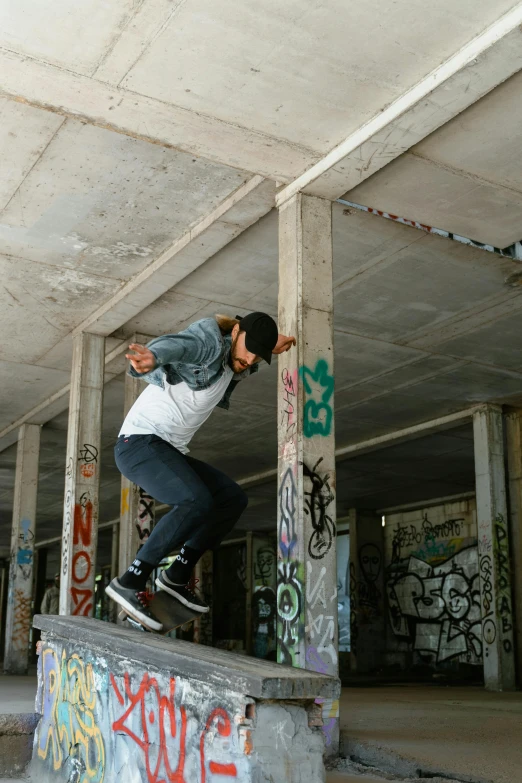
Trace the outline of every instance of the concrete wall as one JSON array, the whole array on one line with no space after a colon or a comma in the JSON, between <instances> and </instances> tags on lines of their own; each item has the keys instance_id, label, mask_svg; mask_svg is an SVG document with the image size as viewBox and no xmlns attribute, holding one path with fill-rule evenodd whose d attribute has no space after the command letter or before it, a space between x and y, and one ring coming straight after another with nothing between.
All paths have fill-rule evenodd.
<instances>
[{"instance_id":1,"label":"concrete wall","mask_svg":"<svg viewBox=\"0 0 522 783\"><path fill-rule=\"evenodd\" d=\"M324 783L323 753L324 741L321 731L309 719L308 708L313 707L313 699L295 700L256 699L228 687L210 684L212 677L197 680L147 663L166 642L150 636L150 655L139 662L133 652L133 638L143 639L144 635L127 631L129 656L108 652L111 637L106 637L105 647L91 646L84 640L74 643L44 632L40 652L36 709L42 715L35 734L31 775L41 783L77 781L83 783L161 783L209 783L236 780L242 783L259 783L270 780L275 783ZM239 671L229 681L245 684ZM183 648L183 654L189 661L191 645ZM286 671L277 666L276 677L279 672L283 682ZM214 680L223 682L227 678L215 676Z\"/></svg>"},{"instance_id":2,"label":"concrete wall","mask_svg":"<svg viewBox=\"0 0 522 783\"><path fill-rule=\"evenodd\" d=\"M473 499L407 512L387 515L384 531L385 551L385 575L388 617L385 662L403 667L424 663L435 667L453 661L476 665L482 665L482 637L477 540L476 505Z\"/></svg>"}]
</instances>

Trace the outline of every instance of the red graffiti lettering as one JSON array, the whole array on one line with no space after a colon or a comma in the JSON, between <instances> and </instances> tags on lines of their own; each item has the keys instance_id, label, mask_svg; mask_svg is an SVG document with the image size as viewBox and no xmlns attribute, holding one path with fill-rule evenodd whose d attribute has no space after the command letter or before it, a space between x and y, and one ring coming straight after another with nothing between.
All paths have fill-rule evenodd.
<instances>
[{"instance_id":1,"label":"red graffiti lettering","mask_svg":"<svg viewBox=\"0 0 522 783\"><path fill-rule=\"evenodd\" d=\"M189 783L185 777L187 720L186 710L181 704L179 712L181 722L176 769L172 768L168 750L172 753L172 743L168 741L177 738L177 712L175 704L176 684L175 678L170 678L168 695L162 695L158 682L147 673L143 674L138 690L133 694L129 674L125 672L123 694L120 689L112 672L109 678L116 698L122 708L128 705L121 717L113 722L112 727L113 731L125 734L141 749L144 757L148 783ZM217 707L211 713L200 738L201 783L206 783L205 737L215 722L220 736L227 737L231 735L231 722L226 710ZM209 773L216 775L236 777L238 772L234 763L221 763L211 760L208 764Z\"/></svg>"},{"instance_id":2,"label":"red graffiti lettering","mask_svg":"<svg viewBox=\"0 0 522 783\"><path fill-rule=\"evenodd\" d=\"M149 783L165 783L165 775L159 773L163 764L169 783L187 783L184 774L186 751L186 741L187 719L185 707L180 706L181 728L179 746L178 763L175 771L171 768L168 752L167 737L175 739L177 733L175 707L175 678L170 678L169 696L162 696L157 680L146 673L143 676L137 692L132 694L129 675L126 673L124 677L125 694L130 703L123 715L113 723L112 728L129 736L140 748L144 754L146 771ZM124 699L112 674L111 681L117 700L124 706ZM125 722L131 722L135 710L138 717L134 722L139 724L134 732Z\"/></svg>"},{"instance_id":3,"label":"red graffiti lettering","mask_svg":"<svg viewBox=\"0 0 522 783\"><path fill-rule=\"evenodd\" d=\"M80 503L75 504L73 542L76 547L80 543L80 538L83 546L87 547L91 544L92 538L93 512L93 505L91 501L87 501L84 506Z\"/></svg>"},{"instance_id":4,"label":"red graffiti lettering","mask_svg":"<svg viewBox=\"0 0 522 783\"><path fill-rule=\"evenodd\" d=\"M229 737L231 732L231 724L230 719L225 710L221 708L217 708L213 710L208 719L200 740L201 783L206 783L205 747L204 747L206 735L214 722L217 721L217 729L220 736ZM209 769L210 773L237 777L237 770L235 764L223 764L211 761L209 763Z\"/></svg>"},{"instance_id":5,"label":"red graffiti lettering","mask_svg":"<svg viewBox=\"0 0 522 783\"><path fill-rule=\"evenodd\" d=\"M82 550L75 554L72 563L72 576L74 581L81 584L87 580L92 570L92 565L90 557L88 553ZM78 570L78 564L81 558L84 562L84 566L82 564Z\"/></svg>"},{"instance_id":6,"label":"red graffiti lettering","mask_svg":"<svg viewBox=\"0 0 522 783\"><path fill-rule=\"evenodd\" d=\"M93 591L89 589L84 589L73 587L70 588L74 606L73 615L78 616L89 616L93 607L92 597L93 599Z\"/></svg>"}]
</instances>

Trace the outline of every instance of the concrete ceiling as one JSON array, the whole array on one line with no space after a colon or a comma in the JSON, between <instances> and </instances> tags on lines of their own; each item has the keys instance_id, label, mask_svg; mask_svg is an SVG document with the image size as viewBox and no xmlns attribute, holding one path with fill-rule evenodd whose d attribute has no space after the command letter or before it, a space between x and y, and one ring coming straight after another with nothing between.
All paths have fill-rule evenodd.
<instances>
[{"instance_id":1,"label":"concrete ceiling","mask_svg":"<svg viewBox=\"0 0 522 783\"><path fill-rule=\"evenodd\" d=\"M60 534L72 333L86 329L107 337L100 521L113 519L119 510L119 476L112 460L112 445L121 420L125 341L136 332L153 335L182 328L193 320L221 311L234 315L258 308L277 315L277 217L273 202L294 187L334 198L346 192L352 201L503 247L522 238L522 173L520 162L520 5L510 0L443 0L429 7L414 0L365 4L308 0L264 3L197 0L118 0L112 3L17 0L0 8L0 322L7 337L0 347L0 522L8 552L17 426L25 420L43 424L37 541ZM334 205L335 338L337 443L340 447L487 401L522 405L522 295L503 281L517 267L509 260L376 217ZM473 489L473 466L469 426L339 463L339 514L354 505L373 509ZM192 454L227 468L237 479L276 467L276 365L237 390L232 412L217 411L194 440ZM272 527L276 516L274 483L251 488L251 504L242 524L249 529ZM106 533L100 536L102 560L111 552Z\"/></svg>"},{"instance_id":2,"label":"concrete ceiling","mask_svg":"<svg viewBox=\"0 0 522 783\"><path fill-rule=\"evenodd\" d=\"M503 249L522 239L522 161L520 153L522 142L522 109L520 102L522 87L522 73L519 73L477 102L346 195L355 202L465 236Z\"/></svg>"}]
</instances>

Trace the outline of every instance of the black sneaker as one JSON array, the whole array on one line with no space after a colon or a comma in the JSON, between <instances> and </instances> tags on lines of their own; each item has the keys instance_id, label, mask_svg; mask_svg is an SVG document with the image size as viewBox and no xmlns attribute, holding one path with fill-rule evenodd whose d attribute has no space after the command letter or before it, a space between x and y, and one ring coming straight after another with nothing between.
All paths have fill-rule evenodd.
<instances>
[{"instance_id":1,"label":"black sneaker","mask_svg":"<svg viewBox=\"0 0 522 783\"><path fill-rule=\"evenodd\" d=\"M191 588L196 584L198 580L194 580L186 585L178 585L174 583L166 576L165 571L162 571L156 581L157 587L167 592L181 603L190 609L197 612L204 613L208 612L209 608Z\"/></svg>"},{"instance_id":2,"label":"black sneaker","mask_svg":"<svg viewBox=\"0 0 522 783\"><path fill-rule=\"evenodd\" d=\"M114 578L106 588L105 593L126 611L135 618L147 628L152 631L158 632L163 630L163 625L157 620L149 609L149 605L152 595L146 591L136 591L132 589L122 587L118 579Z\"/></svg>"}]
</instances>

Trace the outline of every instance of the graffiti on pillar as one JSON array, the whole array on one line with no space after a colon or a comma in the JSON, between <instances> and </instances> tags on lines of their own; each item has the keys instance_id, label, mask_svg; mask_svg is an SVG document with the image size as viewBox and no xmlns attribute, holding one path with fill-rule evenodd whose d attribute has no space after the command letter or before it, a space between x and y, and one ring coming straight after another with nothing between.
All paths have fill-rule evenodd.
<instances>
[{"instance_id":1,"label":"graffiti on pillar","mask_svg":"<svg viewBox=\"0 0 522 783\"><path fill-rule=\"evenodd\" d=\"M297 666L301 634L304 625L303 620L304 607L302 597L302 568L298 560L296 551L297 541L296 499L297 493L292 469L288 467L282 478L279 490L279 541L280 559L278 564L277 587L277 610L278 616L277 629L279 662Z\"/></svg>"},{"instance_id":2,"label":"graffiti on pillar","mask_svg":"<svg viewBox=\"0 0 522 783\"><path fill-rule=\"evenodd\" d=\"M277 642L276 636L277 630L276 590L277 578L277 558L274 545L268 540L254 536L253 545L254 590L252 602L253 636L253 651L255 656L259 658L266 658L276 650Z\"/></svg>"},{"instance_id":3,"label":"graffiti on pillar","mask_svg":"<svg viewBox=\"0 0 522 783\"><path fill-rule=\"evenodd\" d=\"M28 649L29 637L32 616L31 607L31 598L24 589L15 588L13 600L13 620L11 640L13 650L23 652Z\"/></svg>"},{"instance_id":4,"label":"graffiti on pillar","mask_svg":"<svg viewBox=\"0 0 522 783\"><path fill-rule=\"evenodd\" d=\"M155 499L141 488L138 488L138 509L136 526L138 534L140 545L142 545L146 542L150 535L154 526L155 518Z\"/></svg>"},{"instance_id":5,"label":"graffiti on pillar","mask_svg":"<svg viewBox=\"0 0 522 783\"><path fill-rule=\"evenodd\" d=\"M93 505L89 493L85 491L80 498L80 502L75 505L74 516L73 545L76 550L71 563L71 583L72 615L78 615L88 616L92 613L93 605L93 590L88 583L93 570L92 554L93 542Z\"/></svg>"},{"instance_id":6,"label":"graffiti on pillar","mask_svg":"<svg viewBox=\"0 0 522 783\"><path fill-rule=\"evenodd\" d=\"M382 554L378 546L373 543L365 543L359 549L358 555L359 565L359 579L357 584L358 620L361 625L370 625L378 616L382 616L383 608L382 604L383 598L381 591L377 585L382 568Z\"/></svg>"},{"instance_id":7,"label":"graffiti on pillar","mask_svg":"<svg viewBox=\"0 0 522 783\"><path fill-rule=\"evenodd\" d=\"M34 533L31 528L31 522L27 519L23 519L20 525L20 529L15 556L17 576L25 581L30 580L32 576L34 537Z\"/></svg>"},{"instance_id":8,"label":"graffiti on pillar","mask_svg":"<svg viewBox=\"0 0 522 783\"><path fill-rule=\"evenodd\" d=\"M78 460L80 464L80 473L85 478L92 478L96 472L96 467L98 460L98 449L91 444L86 443L80 448L79 453Z\"/></svg>"},{"instance_id":9,"label":"graffiti on pillar","mask_svg":"<svg viewBox=\"0 0 522 783\"><path fill-rule=\"evenodd\" d=\"M62 572L64 576L67 574L69 561L70 538L73 513L72 494L72 490L66 487L64 509L64 524L62 544Z\"/></svg>"},{"instance_id":10,"label":"graffiti on pillar","mask_svg":"<svg viewBox=\"0 0 522 783\"><path fill-rule=\"evenodd\" d=\"M410 557L405 568L401 566L390 570L386 586L391 627L395 635L407 639L411 644L413 650L428 655L436 664L455 658L469 663L480 664L482 659L482 618L480 596L478 551L475 545L462 550L445 561L434 566L414 556Z\"/></svg>"},{"instance_id":11,"label":"graffiti on pillar","mask_svg":"<svg viewBox=\"0 0 522 783\"><path fill-rule=\"evenodd\" d=\"M494 552L496 564L497 602L498 620L503 650L507 653L511 653L513 649L513 627L512 606L509 555L508 534L506 522L502 514L497 514L494 523Z\"/></svg>"},{"instance_id":12,"label":"graffiti on pillar","mask_svg":"<svg viewBox=\"0 0 522 783\"><path fill-rule=\"evenodd\" d=\"M288 558L292 554L293 550L297 543L296 518L296 487L293 473L291 468L288 468L284 474L279 491L279 545L284 558Z\"/></svg>"},{"instance_id":13,"label":"graffiti on pillar","mask_svg":"<svg viewBox=\"0 0 522 783\"><path fill-rule=\"evenodd\" d=\"M294 666L300 665L298 661L300 641L304 627L303 618L304 604L303 606L302 586L303 582L302 569L296 561L279 561L278 568L277 607L278 615L278 634L279 662Z\"/></svg>"},{"instance_id":14,"label":"graffiti on pillar","mask_svg":"<svg viewBox=\"0 0 522 783\"><path fill-rule=\"evenodd\" d=\"M62 769L67 763L71 768L71 779L81 783L103 783L105 772L105 747L103 737L95 716L97 705L97 696L92 665L75 654L68 658L64 650L60 658L56 651L46 646L41 654L42 692L42 716L37 732L35 747L39 758L46 761L55 772Z\"/></svg>"},{"instance_id":15,"label":"graffiti on pillar","mask_svg":"<svg viewBox=\"0 0 522 783\"><path fill-rule=\"evenodd\" d=\"M329 483L330 475L326 474L322 476L316 471L323 459L322 456L311 469L304 463L303 468L303 474L310 480L312 487L310 491L305 491L305 513L309 516L313 531L308 544L308 552L311 558L318 560L326 556L330 550L336 533L335 525L328 511L335 498Z\"/></svg>"},{"instance_id":16,"label":"graffiti on pillar","mask_svg":"<svg viewBox=\"0 0 522 783\"><path fill-rule=\"evenodd\" d=\"M331 609L337 599L337 590L335 586L332 596L327 591L326 580L327 568L323 565L315 575L311 560L307 560L306 596L307 610L307 624L305 629L308 639L314 650L315 654L331 673L335 672L338 658L335 644L336 630L336 621ZM307 662L312 662L307 654Z\"/></svg>"},{"instance_id":17,"label":"graffiti on pillar","mask_svg":"<svg viewBox=\"0 0 522 783\"><path fill-rule=\"evenodd\" d=\"M305 392L305 402L303 414L303 429L305 437L310 438L316 435L328 437L332 431L333 417L332 398L334 390L334 379L329 370L328 364L325 359L319 359L313 369L302 365L300 372Z\"/></svg>"},{"instance_id":18,"label":"graffiti on pillar","mask_svg":"<svg viewBox=\"0 0 522 783\"><path fill-rule=\"evenodd\" d=\"M282 386L283 386L282 395L281 425L284 429L286 439L291 438L295 435L297 426L297 411L296 407L297 393L297 369L292 372L284 368L281 374Z\"/></svg>"}]
</instances>

